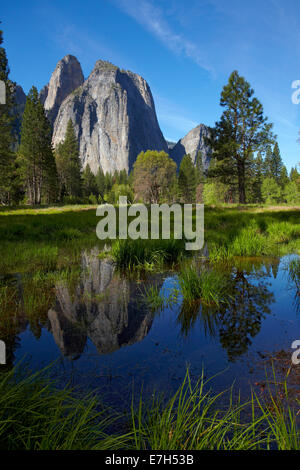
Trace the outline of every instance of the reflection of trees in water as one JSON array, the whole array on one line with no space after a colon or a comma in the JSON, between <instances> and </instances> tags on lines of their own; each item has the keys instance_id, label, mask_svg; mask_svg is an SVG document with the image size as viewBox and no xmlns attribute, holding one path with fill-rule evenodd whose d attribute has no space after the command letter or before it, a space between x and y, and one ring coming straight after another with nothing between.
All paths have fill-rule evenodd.
<instances>
[{"instance_id":1,"label":"reflection of trees in water","mask_svg":"<svg viewBox=\"0 0 300 470\"><path fill-rule=\"evenodd\" d=\"M237 357L246 352L251 343L253 338L260 332L262 320L271 312L269 306L274 300L274 294L269 291L265 282L261 281L253 285L242 271L236 271L232 278L232 295L233 297L228 306L222 308L219 314L220 322L219 330L220 340L223 347L227 352L230 361L234 361Z\"/></svg>"},{"instance_id":2,"label":"reflection of trees in water","mask_svg":"<svg viewBox=\"0 0 300 470\"><path fill-rule=\"evenodd\" d=\"M230 299L228 304L224 304L219 307L206 305L202 303L190 305L184 302L180 313L178 319L181 325L181 332L187 336L196 321L200 321L205 334L211 336L216 336L218 330L221 345L227 352L229 360L233 361L239 356L246 352L251 343L253 338L257 335L261 328L261 324L266 315L270 313L269 305L274 301L274 294L269 291L267 282L265 280L266 276L266 272L258 268L253 276L253 270L243 271L239 269L235 269L232 273L228 273L228 277L230 281Z\"/></svg>"},{"instance_id":3,"label":"reflection of trees in water","mask_svg":"<svg viewBox=\"0 0 300 470\"><path fill-rule=\"evenodd\" d=\"M216 308L202 304L199 300L192 303L183 302L180 313L178 317L178 321L180 324L181 330L181 334L186 337L188 336L190 331L194 326L196 322L200 322L202 328L206 336L215 337L218 323L217 310Z\"/></svg>"}]
</instances>

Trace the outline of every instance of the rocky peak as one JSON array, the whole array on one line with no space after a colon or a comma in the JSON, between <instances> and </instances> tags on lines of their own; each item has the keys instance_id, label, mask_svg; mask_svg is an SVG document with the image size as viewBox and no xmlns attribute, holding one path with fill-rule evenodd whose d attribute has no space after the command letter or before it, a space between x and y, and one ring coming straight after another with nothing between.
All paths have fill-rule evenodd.
<instances>
[{"instance_id":1,"label":"rocky peak","mask_svg":"<svg viewBox=\"0 0 300 470\"><path fill-rule=\"evenodd\" d=\"M56 118L60 106L67 96L84 82L84 78L80 64L76 57L67 54L63 59L58 62L54 71L52 74L49 84L42 89L40 93L40 100L44 105L49 121L53 124Z\"/></svg>"},{"instance_id":2,"label":"rocky peak","mask_svg":"<svg viewBox=\"0 0 300 470\"><path fill-rule=\"evenodd\" d=\"M55 147L64 139L68 120L72 119L79 141L80 155L83 167L88 164L95 175L101 167L105 173L125 169L129 172L139 153L148 149L169 151L158 124L153 98L149 85L142 77L134 73L120 69L109 62L98 60L86 81L71 92L61 105L54 124L53 135L53 143ZM44 104L46 108L48 97Z\"/></svg>"},{"instance_id":3,"label":"rocky peak","mask_svg":"<svg viewBox=\"0 0 300 470\"><path fill-rule=\"evenodd\" d=\"M211 156L211 151L209 147L205 144L205 138L209 137L210 132L208 127L203 124L200 124L189 132L186 136L179 140L177 144L171 149L170 154L175 161L179 167L182 159L185 154L189 154L194 164L196 164L196 161L199 150L202 155L202 160L204 169L207 169L209 165Z\"/></svg>"}]
</instances>

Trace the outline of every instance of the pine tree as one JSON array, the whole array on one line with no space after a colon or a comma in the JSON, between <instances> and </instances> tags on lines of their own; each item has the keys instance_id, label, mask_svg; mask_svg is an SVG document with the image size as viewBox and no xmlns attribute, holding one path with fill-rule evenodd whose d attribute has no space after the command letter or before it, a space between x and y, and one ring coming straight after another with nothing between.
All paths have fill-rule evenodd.
<instances>
[{"instance_id":1,"label":"pine tree","mask_svg":"<svg viewBox=\"0 0 300 470\"><path fill-rule=\"evenodd\" d=\"M281 188L283 188L290 182L288 174L287 169L284 164L282 166L279 179L279 186L280 184Z\"/></svg>"},{"instance_id":2,"label":"pine tree","mask_svg":"<svg viewBox=\"0 0 300 470\"><path fill-rule=\"evenodd\" d=\"M38 93L36 88L32 87L27 97L26 104L23 116L21 131L21 141L19 151L20 172L25 183L30 204L41 204L43 198L47 202L52 202L56 199L57 183L57 177L56 168L51 141L51 126L45 114L44 109L38 97Z\"/></svg>"},{"instance_id":3,"label":"pine tree","mask_svg":"<svg viewBox=\"0 0 300 470\"><path fill-rule=\"evenodd\" d=\"M296 166L292 168L290 174L290 180L296 183L296 184L300 184L300 175L297 169L297 166Z\"/></svg>"},{"instance_id":4,"label":"pine tree","mask_svg":"<svg viewBox=\"0 0 300 470\"><path fill-rule=\"evenodd\" d=\"M251 173L248 178L247 191L248 198L249 202L258 203L262 202L262 194L261 192L264 175L264 161L262 157L261 152L258 152L256 157L253 157L252 164L250 169Z\"/></svg>"},{"instance_id":5,"label":"pine tree","mask_svg":"<svg viewBox=\"0 0 300 470\"><path fill-rule=\"evenodd\" d=\"M56 154L56 161L60 185L60 197L69 196L74 199L82 197L81 161L80 160L78 142L75 133L74 127L71 118L68 122L64 141L58 145L55 152Z\"/></svg>"},{"instance_id":6,"label":"pine tree","mask_svg":"<svg viewBox=\"0 0 300 470\"><path fill-rule=\"evenodd\" d=\"M198 151L196 159L196 203L203 203L203 194L205 178L202 156L202 155L201 151Z\"/></svg>"},{"instance_id":7,"label":"pine tree","mask_svg":"<svg viewBox=\"0 0 300 470\"><path fill-rule=\"evenodd\" d=\"M98 190L96 178L94 174L92 172L89 165L87 164L82 174L82 187L84 196L88 197L92 195L98 196Z\"/></svg>"},{"instance_id":8,"label":"pine tree","mask_svg":"<svg viewBox=\"0 0 300 470\"><path fill-rule=\"evenodd\" d=\"M272 153L272 149L270 145L268 145L266 149L264 162L263 169L263 173L265 178L271 178L273 177L272 172L272 157L273 157Z\"/></svg>"},{"instance_id":9,"label":"pine tree","mask_svg":"<svg viewBox=\"0 0 300 470\"><path fill-rule=\"evenodd\" d=\"M273 142L273 136L271 130L273 125L268 123L263 111L263 107L256 97L254 97L254 92L249 83L235 71L231 75L228 83L222 90L220 105L225 108L220 120L212 131L208 142L213 150L213 158L217 160L220 164L215 169L215 176L218 175L222 177L223 182L229 184L233 181L237 183L239 198L239 203L246 204L246 196L247 172L249 175L249 169L248 165L253 153L264 149L267 144Z\"/></svg>"},{"instance_id":10,"label":"pine tree","mask_svg":"<svg viewBox=\"0 0 300 470\"><path fill-rule=\"evenodd\" d=\"M265 177L272 178L274 178L279 185L280 181L280 180L282 173L283 164L280 152L278 143L276 142L272 152L271 146L268 146L266 151L266 155L264 163L264 171Z\"/></svg>"},{"instance_id":11,"label":"pine tree","mask_svg":"<svg viewBox=\"0 0 300 470\"><path fill-rule=\"evenodd\" d=\"M105 176L103 171L100 167L96 176L96 180L97 188L100 200L103 201L104 201L105 189Z\"/></svg>"},{"instance_id":12,"label":"pine tree","mask_svg":"<svg viewBox=\"0 0 300 470\"><path fill-rule=\"evenodd\" d=\"M278 184L280 182L280 178L283 165L278 143L276 142L274 146L273 152L272 155L272 168L273 176L276 180Z\"/></svg>"},{"instance_id":13,"label":"pine tree","mask_svg":"<svg viewBox=\"0 0 300 470\"><path fill-rule=\"evenodd\" d=\"M8 62L5 49L0 47L0 80L5 83L6 100L6 104L0 104L0 127L1 131L0 134L0 200L2 204L9 204L11 201L11 192L12 180L14 177L14 155L12 151L13 141L14 143L13 132L13 120L12 109L14 105L14 96L15 84L9 80L9 71ZM3 33L0 29L0 46L3 42Z\"/></svg>"},{"instance_id":14,"label":"pine tree","mask_svg":"<svg viewBox=\"0 0 300 470\"><path fill-rule=\"evenodd\" d=\"M195 202L196 192L196 170L191 159L190 155L184 155L181 162L179 170L178 182L179 194L182 202L187 203L191 203Z\"/></svg>"}]
</instances>

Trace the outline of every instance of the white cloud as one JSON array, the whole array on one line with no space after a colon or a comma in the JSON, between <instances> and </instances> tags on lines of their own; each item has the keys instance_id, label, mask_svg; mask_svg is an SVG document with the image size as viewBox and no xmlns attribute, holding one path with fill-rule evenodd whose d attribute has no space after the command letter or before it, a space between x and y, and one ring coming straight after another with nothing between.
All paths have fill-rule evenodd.
<instances>
[{"instance_id":1,"label":"white cloud","mask_svg":"<svg viewBox=\"0 0 300 470\"><path fill-rule=\"evenodd\" d=\"M115 4L125 12L125 13L133 18L161 41L169 50L178 55L183 55L190 59L200 67L205 70L213 74L214 74L214 69L206 60L199 46L189 40L182 34L174 32L166 19L162 9L154 5L148 0L113 0Z\"/></svg>"}]
</instances>

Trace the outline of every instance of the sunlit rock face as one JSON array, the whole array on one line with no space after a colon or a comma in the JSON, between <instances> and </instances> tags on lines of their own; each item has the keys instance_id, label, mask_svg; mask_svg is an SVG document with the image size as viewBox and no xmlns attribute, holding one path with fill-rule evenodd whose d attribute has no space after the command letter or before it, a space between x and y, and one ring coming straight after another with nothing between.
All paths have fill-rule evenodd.
<instances>
[{"instance_id":1,"label":"sunlit rock face","mask_svg":"<svg viewBox=\"0 0 300 470\"><path fill-rule=\"evenodd\" d=\"M205 141L205 138L208 138L210 134L210 131L208 127L202 124L191 130L186 136L179 140L177 144L170 150L170 154L179 167L182 159L184 155L189 154L195 166L197 161L198 152L201 152L203 165L205 171L209 166L211 155L211 150Z\"/></svg>"},{"instance_id":2,"label":"sunlit rock face","mask_svg":"<svg viewBox=\"0 0 300 470\"><path fill-rule=\"evenodd\" d=\"M87 80L70 94L61 105L54 123L53 140L54 147L64 139L69 118L73 122L79 143L80 155L83 167L89 165L95 175L101 167L105 173L124 169L128 171L131 169L139 153L148 149L168 152L168 147L159 127L152 95L149 85L142 77L129 71L125 71L107 62L99 60ZM44 106L50 106L49 92Z\"/></svg>"},{"instance_id":3,"label":"sunlit rock face","mask_svg":"<svg viewBox=\"0 0 300 470\"><path fill-rule=\"evenodd\" d=\"M48 118L53 126L60 106L66 97L84 82L84 78L80 64L74 55L66 55L63 59L58 62L49 82L40 92L40 100L43 104Z\"/></svg>"},{"instance_id":4,"label":"sunlit rock face","mask_svg":"<svg viewBox=\"0 0 300 470\"><path fill-rule=\"evenodd\" d=\"M79 355L83 352L87 337L91 340L100 354L107 354L119 349L123 346L130 345L140 341L147 335L151 328L154 316L153 314L137 308L136 302L137 294L135 286L115 273L115 267L111 260L99 259L97 249L89 253L85 252L82 256L82 273L79 281L73 289L64 282L56 282L56 299L55 306L48 313L48 318L50 322L50 329L58 346L64 355L69 356Z\"/></svg>"}]
</instances>

